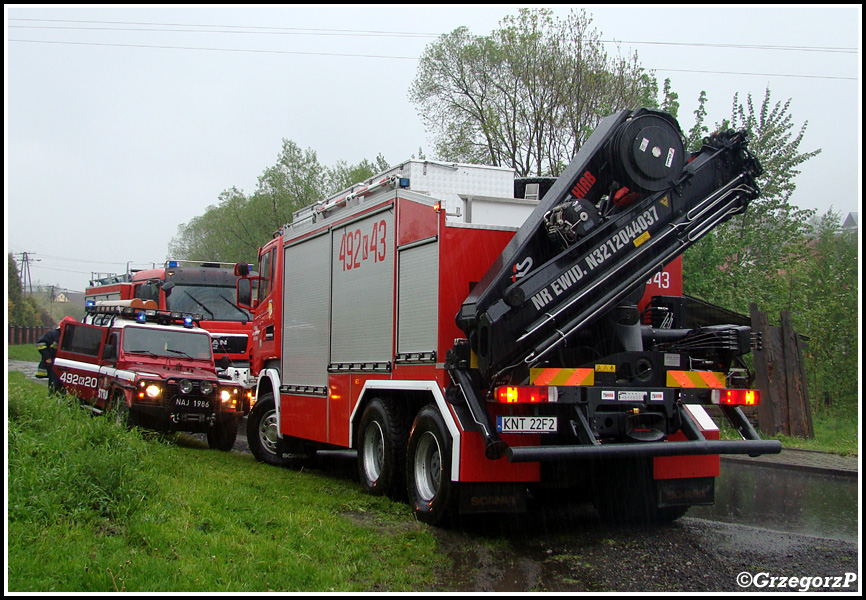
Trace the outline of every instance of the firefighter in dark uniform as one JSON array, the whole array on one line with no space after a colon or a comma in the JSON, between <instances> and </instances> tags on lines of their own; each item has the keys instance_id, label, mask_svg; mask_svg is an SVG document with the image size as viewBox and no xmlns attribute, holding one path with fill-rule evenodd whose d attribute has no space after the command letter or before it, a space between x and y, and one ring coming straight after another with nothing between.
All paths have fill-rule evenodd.
<instances>
[{"instance_id":1,"label":"firefighter in dark uniform","mask_svg":"<svg viewBox=\"0 0 866 600\"><path fill-rule=\"evenodd\" d=\"M59 325L57 328L50 330L38 339L36 347L42 358L37 368L35 376L38 378L47 378L49 391L58 393L62 391L61 383L53 368L61 332ZM61 325L70 322L75 322L74 318L68 316L61 319Z\"/></svg>"}]
</instances>

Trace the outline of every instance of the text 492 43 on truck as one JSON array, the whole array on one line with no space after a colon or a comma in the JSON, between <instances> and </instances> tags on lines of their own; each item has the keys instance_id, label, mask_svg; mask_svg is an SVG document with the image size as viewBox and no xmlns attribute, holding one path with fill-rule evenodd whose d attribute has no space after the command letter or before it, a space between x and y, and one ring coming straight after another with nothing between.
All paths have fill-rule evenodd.
<instances>
[{"instance_id":1,"label":"text 492 43 on truck","mask_svg":"<svg viewBox=\"0 0 866 600\"><path fill-rule=\"evenodd\" d=\"M681 293L680 254L720 223L741 212L760 193L753 179L762 171L742 131L725 131L707 138L699 152L686 156L678 123L666 113L642 108L607 116L558 179L515 179L511 169L411 160L303 209L260 250L257 276L239 263L238 304L254 311L250 364L259 384L247 428L251 451L260 460L275 464L297 463L319 449L356 449L360 482L370 493L407 496L419 520L437 525L458 513L523 510L528 493L589 493L601 515L614 520L668 520L681 516L690 505L712 503L720 453L779 453L780 443L760 440L739 407L760 401L743 359L755 342L748 327L694 320ZM716 405L745 439L723 442L705 406Z\"/></svg>"}]
</instances>

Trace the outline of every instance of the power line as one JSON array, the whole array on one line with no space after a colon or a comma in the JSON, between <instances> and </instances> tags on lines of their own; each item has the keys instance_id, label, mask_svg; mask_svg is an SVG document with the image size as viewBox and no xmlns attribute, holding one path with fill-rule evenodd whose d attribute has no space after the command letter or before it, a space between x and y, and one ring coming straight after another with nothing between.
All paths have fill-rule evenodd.
<instances>
[{"instance_id":1,"label":"power line","mask_svg":"<svg viewBox=\"0 0 866 600\"><path fill-rule=\"evenodd\" d=\"M598 40L605 43L629 44L644 45L661 45L695 47L728 48L738 49L761 50L806 51L813 52L846 53L856 54L860 51L856 48L838 47L785 46L773 45L756 45L720 43L667 42L645 41Z\"/></svg>"},{"instance_id":2,"label":"power line","mask_svg":"<svg viewBox=\"0 0 866 600\"><path fill-rule=\"evenodd\" d=\"M40 252L40 256L57 260L73 262L78 262L88 264L96 264L111 265L124 266L128 263L122 262L112 262L102 261L83 259L78 259L45 254Z\"/></svg>"},{"instance_id":3,"label":"power line","mask_svg":"<svg viewBox=\"0 0 866 600\"><path fill-rule=\"evenodd\" d=\"M39 266L35 268L44 270L48 270L65 272L72 273L82 274L86 274L89 272L85 271L75 270L69 269L65 269L54 267Z\"/></svg>"},{"instance_id":4,"label":"power line","mask_svg":"<svg viewBox=\"0 0 866 600\"><path fill-rule=\"evenodd\" d=\"M246 33L258 32L263 33L291 33L311 35L352 35L398 37L424 37L435 38L441 34L430 33L396 32L389 31L332 29L316 28L288 28L260 26L216 25L137 22L109 21L94 21L55 19L28 19L16 18L9 21L57 22L66 23L101 24L171 27L191 27L258 30L250 32L241 32ZM109 30L112 28L103 28Z\"/></svg>"},{"instance_id":5,"label":"power line","mask_svg":"<svg viewBox=\"0 0 866 600\"><path fill-rule=\"evenodd\" d=\"M273 35L301 35L334 36L377 37L422 38L434 38L438 36L428 34L394 33L370 31L310 30L282 31L260 31L226 30L214 29L214 30L150 28L130 27L126 28L116 27L86 27L64 26L36 26L10 25L8 29L32 29L58 31L113 31L155 33L199 33Z\"/></svg>"},{"instance_id":6,"label":"power line","mask_svg":"<svg viewBox=\"0 0 866 600\"><path fill-rule=\"evenodd\" d=\"M18 40L10 39L6 41L13 42L78 45L89 46L126 47L135 48L162 49L208 51L268 54L325 56L334 57L369 58L409 60L418 60L418 57L398 56L364 54L332 53L301 51L266 50L246 49L212 48L201 47L131 44L80 42L34 40Z\"/></svg>"},{"instance_id":7,"label":"power line","mask_svg":"<svg viewBox=\"0 0 866 600\"><path fill-rule=\"evenodd\" d=\"M300 51L267 50L245 49L217 48L182 46L133 44L58 41L36 40L21 40L10 39L9 42L56 44L111 47L206 51L270 54L320 56L333 57L370 58L405 60L418 60L418 57L364 54L335 53ZM703 73L708 74L724 74L781 77L858 81L856 77L843 77L771 73L727 72L721 71L649 68L649 70L657 71Z\"/></svg>"},{"instance_id":8,"label":"power line","mask_svg":"<svg viewBox=\"0 0 866 600\"><path fill-rule=\"evenodd\" d=\"M99 27L53 27L29 25L12 25L11 28L100 31L132 31L155 32L267 34L284 35L314 35L337 36L437 38L440 34L417 32L398 32L375 30L359 30L308 28L289 28L258 26L219 25L111 21L68 20L64 19L28 19L16 18L9 21L16 21L136 26L135 28ZM658 45L743 49L843 53L858 53L860 49L851 47L807 46L799 45L743 44L698 42L684 42L600 39L602 43L646 45ZM140 29L144 27L167 27L206 28L204 29Z\"/></svg>"},{"instance_id":9,"label":"power line","mask_svg":"<svg viewBox=\"0 0 866 600\"><path fill-rule=\"evenodd\" d=\"M675 69L653 68L652 71L673 72L694 73L713 74L736 75L748 75L757 76L780 77L803 78L818 79L841 80L854 81L858 81L860 78L850 77L820 76L814 75L779 74L769 73L730 72L722 71L711 71L697 70Z\"/></svg>"}]
</instances>

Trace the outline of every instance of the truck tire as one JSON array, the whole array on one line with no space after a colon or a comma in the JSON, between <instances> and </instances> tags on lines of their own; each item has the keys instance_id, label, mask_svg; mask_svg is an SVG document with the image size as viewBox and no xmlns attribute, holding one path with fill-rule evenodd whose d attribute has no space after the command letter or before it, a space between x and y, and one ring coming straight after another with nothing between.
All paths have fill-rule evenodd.
<instances>
[{"instance_id":1,"label":"truck tire","mask_svg":"<svg viewBox=\"0 0 866 600\"><path fill-rule=\"evenodd\" d=\"M238 423L236 418L231 418L225 420L216 422L207 432L207 440L209 448L227 452L231 451L234 446L238 432Z\"/></svg>"},{"instance_id":2,"label":"truck tire","mask_svg":"<svg viewBox=\"0 0 866 600\"><path fill-rule=\"evenodd\" d=\"M600 517L606 522L618 524L658 524L671 522L683 516L688 511L688 506L659 507L656 485L652 475L652 459L633 459L629 460L601 461L593 466L592 484L593 490L593 503Z\"/></svg>"},{"instance_id":3,"label":"truck tire","mask_svg":"<svg viewBox=\"0 0 866 600\"><path fill-rule=\"evenodd\" d=\"M140 425L136 415L132 412L126 402L125 396L121 393L116 393L112 402L110 410L115 422L120 426L126 429L132 429L132 427Z\"/></svg>"},{"instance_id":4,"label":"truck tire","mask_svg":"<svg viewBox=\"0 0 866 600\"><path fill-rule=\"evenodd\" d=\"M451 441L443 420L436 407L428 405L420 411L416 418L411 431L407 451L406 472L408 501L419 521L432 525L447 525L453 517L457 496L455 484L451 480Z\"/></svg>"},{"instance_id":5,"label":"truck tire","mask_svg":"<svg viewBox=\"0 0 866 600\"><path fill-rule=\"evenodd\" d=\"M404 489L404 469L406 452L406 438L405 427L399 416L399 412L392 402L375 397L364 411L360 424L358 442L358 470L360 483L368 493L375 495L384 495L394 498L400 497Z\"/></svg>"},{"instance_id":6,"label":"truck tire","mask_svg":"<svg viewBox=\"0 0 866 600\"><path fill-rule=\"evenodd\" d=\"M250 450L253 455L258 461L275 466L290 466L290 462L286 456L284 441L278 437L278 423L274 397L272 393L267 393L260 397L249 414L247 422L247 437Z\"/></svg>"}]
</instances>

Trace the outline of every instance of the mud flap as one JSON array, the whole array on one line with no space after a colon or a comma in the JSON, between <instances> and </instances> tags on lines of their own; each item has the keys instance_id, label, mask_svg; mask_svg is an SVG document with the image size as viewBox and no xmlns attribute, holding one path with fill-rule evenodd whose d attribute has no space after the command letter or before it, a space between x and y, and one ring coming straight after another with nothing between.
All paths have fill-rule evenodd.
<instances>
[{"instance_id":1,"label":"mud flap","mask_svg":"<svg viewBox=\"0 0 866 600\"><path fill-rule=\"evenodd\" d=\"M714 505L714 491L715 477L702 477L700 478L670 479L659 479L655 480L658 497L658 507L664 507L702 505Z\"/></svg>"},{"instance_id":2,"label":"mud flap","mask_svg":"<svg viewBox=\"0 0 866 600\"><path fill-rule=\"evenodd\" d=\"M526 511L527 497L526 483L479 483L465 482L459 484L459 514L504 513L522 513Z\"/></svg>"}]
</instances>

